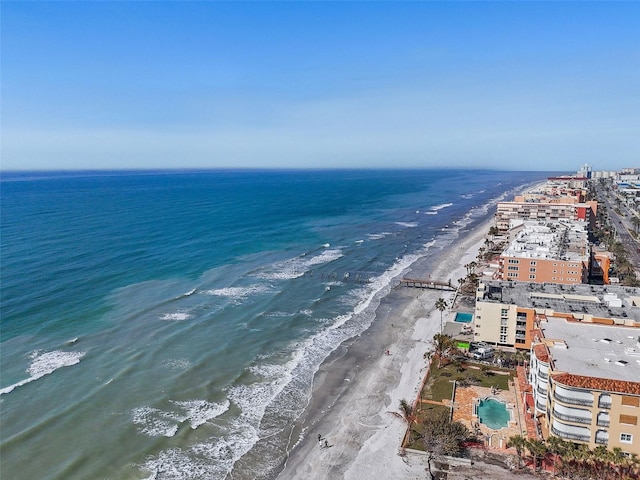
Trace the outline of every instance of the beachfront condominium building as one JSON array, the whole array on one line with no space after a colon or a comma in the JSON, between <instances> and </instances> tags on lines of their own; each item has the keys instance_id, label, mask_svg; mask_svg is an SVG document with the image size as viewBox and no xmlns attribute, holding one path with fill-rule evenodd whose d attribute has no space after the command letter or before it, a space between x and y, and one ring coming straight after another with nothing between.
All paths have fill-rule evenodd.
<instances>
[{"instance_id":1,"label":"beachfront condominium building","mask_svg":"<svg viewBox=\"0 0 640 480\"><path fill-rule=\"evenodd\" d=\"M593 201L582 203L558 203L546 201L533 201L521 201L499 202L496 207L495 224L498 230L504 232L508 230L510 226L510 221L519 219L526 220L548 220L552 221L563 220L573 220L586 223L588 228L593 228L595 224L597 209L597 202Z\"/></svg>"},{"instance_id":2,"label":"beachfront condominium building","mask_svg":"<svg viewBox=\"0 0 640 480\"><path fill-rule=\"evenodd\" d=\"M618 325L605 325L583 322L561 317L545 316L539 323L531 349L528 379L531 386L530 391L524 394L529 415L539 423L539 429L545 439L553 435L572 442L585 444L592 448L603 446L612 449L617 447L628 454L640 454L640 328Z\"/></svg>"},{"instance_id":3,"label":"beachfront condominium building","mask_svg":"<svg viewBox=\"0 0 640 480\"><path fill-rule=\"evenodd\" d=\"M584 223L573 221L542 222L538 221L525 221L510 229L510 243L500 256L497 277L503 280L510 280L541 283L548 282L567 284L587 283L589 278L591 259L591 250L587 231Z\"/></svg>"},{"instance_id":4,"label":"beachfront condominium building","mask_svg":"<svg viewBox=\"0 0 640 480\"><path fill-rule=\"evenodd\" d=\"M590 179L590 172L589 176L585 175L581 172L577 172L579 173L575 175L565 176L556 176L547 178L547 183L553 185L557 185L566 188L587 188L588 183ZM591 170L589 168L589 173Z\"/></svg>"},{"instance_id":5,"label":"beachfront condominium building","mask_svg":"<svg viewBox=\"0 0 640 480\"><path fill-rule=\"evenodd\" d=\"M499 281L480 281L477 291L473 325L474 341L483 342L498 346L529 350L534 339L536 322L548 316L563 318L577 322L605 325L625 325L631 327L640 326L640 289L631 287L613 286L602 286L579 284L569 286L561 284ZM640 336L640 328L637 331Z\"/></svg>"}]
</instances>

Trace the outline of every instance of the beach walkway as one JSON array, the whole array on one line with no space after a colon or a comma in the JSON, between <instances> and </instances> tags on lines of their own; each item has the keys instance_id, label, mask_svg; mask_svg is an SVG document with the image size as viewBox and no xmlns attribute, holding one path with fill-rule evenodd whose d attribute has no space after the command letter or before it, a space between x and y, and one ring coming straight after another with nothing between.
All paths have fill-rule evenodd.
<instances>
[{"instance_id":1,"label":"beach walkway","mask_svg":"<svg viewBox=\"0 0 640 480\"><path fill-rule=\"evenodd\" d=\"M422 279L402 278L399 284L406 287L421 288L454 291L456 290L456 287L452 285L450 280L446 282L445 281L441 281L429 279Z\"/></svg>"}]
</instances>

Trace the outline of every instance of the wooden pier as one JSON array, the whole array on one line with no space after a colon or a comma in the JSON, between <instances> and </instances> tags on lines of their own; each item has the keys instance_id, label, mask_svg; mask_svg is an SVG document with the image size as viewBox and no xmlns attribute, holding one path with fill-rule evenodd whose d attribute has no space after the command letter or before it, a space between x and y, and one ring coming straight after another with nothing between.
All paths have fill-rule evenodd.
<instances>
[{"instance_id":1,"label":"wooden pier","mask_svg":"<svg viewBox=\"0 0 640 480\"><path fill-rule=\"evenodd\" d=\"M455 291L456 287L452 285L450 280L446 282L442 281L435 280L429 279L419 279L403 278L400 282L401 286L417 288L423 288L441 290L446 290Z\"/></svg>"}]
</instances>

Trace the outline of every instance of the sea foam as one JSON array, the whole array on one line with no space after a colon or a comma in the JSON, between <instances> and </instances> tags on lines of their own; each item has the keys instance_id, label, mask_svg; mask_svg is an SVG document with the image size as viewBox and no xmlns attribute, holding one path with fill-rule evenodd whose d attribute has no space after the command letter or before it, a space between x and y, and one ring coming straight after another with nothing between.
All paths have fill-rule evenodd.
<instances>
[{"instance_id":1,"label":"sea foam","mask_svg":"<svg viewBox=\"0 0 640 480\"><path fill-rule=\"evenodd\" d=\"M430 208L433 211L438 211L445 208L449 207L453 205L453 203L445 203L443 204L437 205Z\"/></svg>"},{"instance_id":2,"label":"sea foam","mask_svg":"<svg viewBox=\"0 0 640 480\"><path fill-rule=\"evenodd\" d=\"M192 317L192 315L188 313L184 312L176 312L174 313L168 313L161 316L161 320L172 321L183 321L188 319Z\"/></svg>"},{"instance_id":3,"label":"sea foam","mask_svg":"<svg viewBox=\"0 0 640 480\"><path fill-rule=\"evenodd\" d=\"M175 435L183 422L189 421L192 429L196 429L204 423L221 415L227 411L230 405L228 401L220 403L214 403L203 400L190 400L188 401L172 401L171 403L177 407L176 410L161 410L157 408L147 406L135 408L132 412L132 421L138 428L139 432L149 436L160 436L171 437Z\"/></svg>"},{"instance_id":4,"label":"sea foam","mask_svg":"<svg viewBox=\"0 0 640 480\"><path fill-rule=\"evenodd\" d=\"M274 280L284 280L297 278L303 276L311 267L332 262L342 257L343 253L341 249L334 248L325 250L320 254L309 258L305 255L296 257L274 264L260 272L258 275L259 278Z\"/></svg>"},{"instance_id":5,"label":"sea foam","mask_svg":"<svg viewBox=\"0 0 640 480\"><path fill-rule=\"evenodd\" d=\"M16 388L32 382L52 373L60 368L78 364L86 352L69 352L56 350L56 351L47 352L35 351L30 354L31 362L27 370L29 377L10 386L0 389L0 395L12 392Z\"/></svg>"},{"instance_id":6,"label":"sea foam","mask_svg":"<svg viewBox=\"0 0 640 480\"><path fill-rule=\"evenodd\" d=\"M252 295L257 294L266 293L270 291L270 288L266 285L254 284L256 285L244 286L228 287L217 289L207 290L202 293L209 295L223 297L228 297L235 300L241 300Z\"/></svg>"},{"instance_id":7,"label":"sea foam","mask_svg":"<svg viewBox=\"0 0 640 480\"><path fill-rule=\"evenodd\" d=\"M395 222L395 224L408 228L414 228L418 226L418 224L414 222Z\"/></svg>"}]
</instances>

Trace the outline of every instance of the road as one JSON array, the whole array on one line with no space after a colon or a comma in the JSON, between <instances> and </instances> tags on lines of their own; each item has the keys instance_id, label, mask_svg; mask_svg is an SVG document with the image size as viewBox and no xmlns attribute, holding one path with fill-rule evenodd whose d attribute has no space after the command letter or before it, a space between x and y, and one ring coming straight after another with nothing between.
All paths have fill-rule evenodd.
<instances>
[{"instance_id":1,"label":"road","mask_svg":"<svg viewBox=\"0 0 640 480\"><path fill-rule=\"evenodd\" d=\"M635 214L624 205L620 207L624 215L619 215L616 210L616 206L605 190L598 186L596 186L598 201L607 207L611 223L615 230L616 237L622 244L627 252L627 258L635 268L637 274L640 273L640 243L631 235L630 231L633 231L635 227L630 220Z\"/></svg>"}]
</instances>

